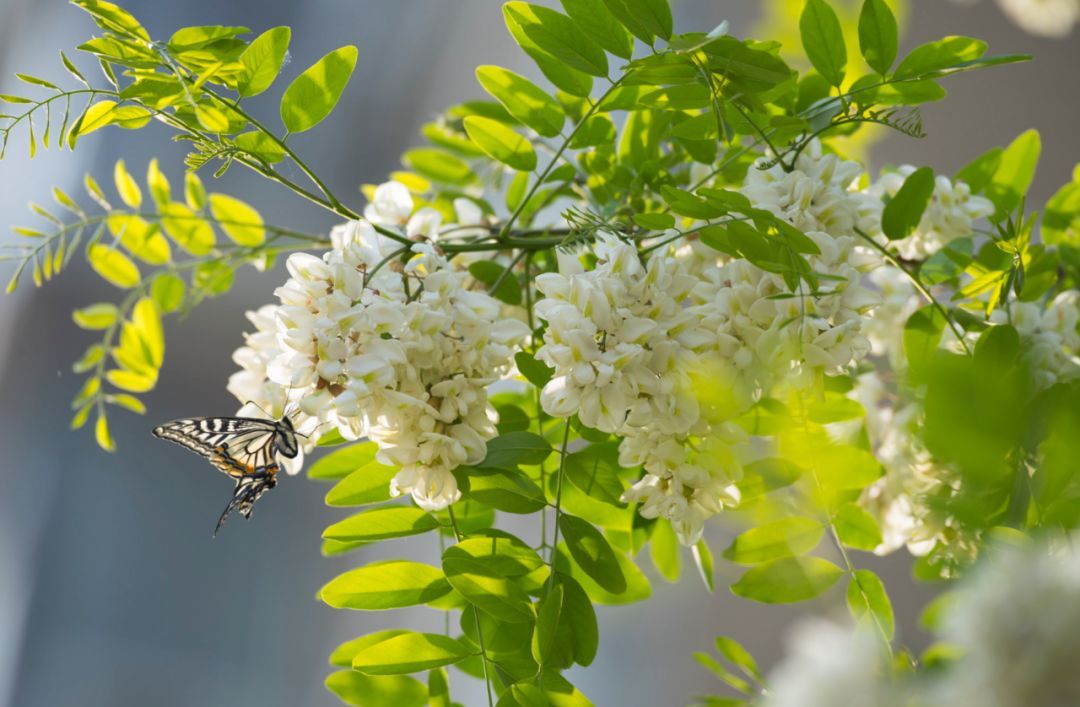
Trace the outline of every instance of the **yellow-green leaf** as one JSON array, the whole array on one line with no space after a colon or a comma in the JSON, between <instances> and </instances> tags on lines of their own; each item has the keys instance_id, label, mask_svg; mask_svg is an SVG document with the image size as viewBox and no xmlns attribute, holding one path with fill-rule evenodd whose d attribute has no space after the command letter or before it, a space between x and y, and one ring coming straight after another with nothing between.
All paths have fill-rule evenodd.
<instances>
[{"instance_id":1,"label":"yellow-green leaf","mask_svg":"<svg viewBox=\"0 0 1080 707\"><path fill-rule=\"evenodd\" d=\"M114 452L116 448L115 443L111 436L108 425L107 419L104 414L99 414L95 427L95 437L98 445L107 452Z\"/></svg>"},{"instance_id":2,"label":"yellow-green leaf","mask_svg":"<svg viewBox=\"0 0 1080 707\"><path fill-rule=\"evenodd\" d=\"M291 37L290 27L276 27L265 32L255 39L241 55L239 61L243 68L240 72L237 81L237 90L240 96L248 97L260 94L270 87L280 72L286 57Z\"/></svg>"},{"instance_id":3,"label":"yellow-green leaf","mask_svg":"<svg viewBox=\"0 0 1080 707\"><path fill-rule=\"evenodd\" d=\"M119 317L118 309L112 303L97 303L73 312L73 318L76 324L81 328L89 330L103 330L114 324Z\"/></svg>"},{"instance_id":4,"label":"yellow-green leaf","mask_svg":"<svg viewBox=\"0 0 1080 707\"><path fill-rule=\"evenodd\" d=\"M281 118L288 131L294 133L309 130L327 117L336 105L356 66L359 51L353 46L345 46L327 54L293 81L284 93L280 108Z\"/></svg>"},{"instance_id":5,"label":"yellow-green leaf","mask_svg":"<svg viewBox=\"0 0 1080 707\"><path fill-rule=\"evenodd\" d=\"M149 362L157 369L162 365L164 352L164 335L160 317L155 303L151 298L143 297L135 305L132 312L132 321L149 355Z\"/></svg>"},{"instance_id":6,"label":"yellow-green leaf","mask_svg":"<svg viewBox=\"0 0 1080 707\"><path fill-rule=\"evenodd\" d=\"M249 247L261 245L265 240L265 229L263 219L255 209L243 201L224 194L216 193L210 195L209 200L211 212L221 227L230 238L239 245Z\"/></svg>"},{"instance_id":7,"label":"yellow-green leaf","mask_svg":"<svg viewBox=\"0 0 1080 707\"><path fill-rule=\"evenodd\" d=\"M138 209L142 203L142 192L137 182L130 174L127 170L124 160L122 159L117 161L114 170L114 179L117 190L123 202L133 209Z\"/></svg>"},{"instance_id":8,"label":"yellow-green leaf","mask_svg":"<svg viewBox=\"0 0 1080 707\"><path fill-rule=\"evenodd\" d=\"M132 288L140 282L140 272L134 262L117 249L98 243L89 247L87 257L92 268L107 281L116 286L125 289Z\"/></svg>"},{"instance_id":9,"label":"yellow-green leaf","mask_svg":"<svg viewBox=\"0 0 1080 707\"><path fill-rule=\"evenodd\" d=\"M143 393L152 390L156 384L157 380L154 376L143 375L127 370L116 369L109 371L106 375L107 379L113 386L132 393Z\"/></svg>"},{"instance_id":10,"label":"yellow-green leaf","mask_svg":"<svg viewBox=\"0 0 1080 707\"><path fill-rule=\"evenodd\" d=\"M102 101L95 104L91 105L83 115L81 120L78 124L78 128L77 132L73 130L71 134L80 136L87 135L112 123L112 113L117 104L113 101Z\"/></svg>"},{"instance_id":11,"label":"yellow-green leaf","mask_svg":"<svg viewBox=\"0 0 1080 707\"><path fill-rule=\"evenodd\" d=\"M156 204L160 205L167 204L171 201L171 191L170 184L166 176L161 172L157 158L155 158L150 161L148 169L147 182L152 197Z\"/></svg>"},{"instance_id":12,"label":"yellow-green leaf","mask_svg":"<svg viewBox=\"0 0 1080 707\"><path fill-rule=\"evenodd\" d=\"M175 242L192 255L199 256L207 255L213 248L215 241L214 231L208 222L190 209L186 205L179 202L173 202L161 208L162 218L162 224L166 232Z\"/></svg>"}]
</instances>

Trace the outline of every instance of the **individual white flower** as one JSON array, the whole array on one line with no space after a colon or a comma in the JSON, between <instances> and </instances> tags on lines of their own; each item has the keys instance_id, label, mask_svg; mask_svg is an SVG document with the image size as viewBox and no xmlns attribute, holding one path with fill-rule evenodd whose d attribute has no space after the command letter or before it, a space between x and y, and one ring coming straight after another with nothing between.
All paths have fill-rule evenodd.
<instances>
[{"instance_id":1,"label":"individual white flower","mask_svg":"<svg viewBox=\"0 0 1080 707\"><path fill-rule=\"evenodd\" d=\"M1061 38L1068 36L1080 19L1080 0L998 0L999 6L1016 24L1029 33L1050 37Z\"/></svg>"},{"instance_id":2,"label":"individual white flower","mask_svg":"<svg viewBox=\"0 0 1080 707\"><path fill-rule=\"evenodd\" d=\"M934 704L975 705L982 707L1062 707L1080 704L1080 671L1076 671L1076 657L1080 652L1080 553L1070 544L1055 549L1039 543L992 556L973 575L945 619L943 638L963 652L963 657L950 668L936 694Z\"/></svg>"},{"instance_id":3,"label":"individual white flower","mask_svg":"<svg viewBox=\"0 0 1080 707\"><path fill-rule=\"evenodd\" d=\"M383 225L400 226L406 224L414 208L414 203L407 187L401 183L394 180L380 185L375 189L374 196L370 204L366 207L364 215L366 221Z\"/></svg>"},{"instance_id":4,"label":"individual white flower","mask_svg":"<svg viewBox=\"0 0 1080 707\"><path fill-rule=\"evenodd\" d=\"M879 643L871 633L818 618L804 620L795 626L787 642L788 653L769 676L769 690L763 703L764 707L883 707L904 704L882 676L889 667L880 652Z\"/></svg>"},{"instance_id":5,"label":"individual white flower","mask_svg":"<svg viewBox=\"0 0 1080 707\"><path fill-rule=\"evenodd\" d=\"M914 233L903 239L891 242L890 246L903 258L915 260L925 259L952 241L973 235L974 222L991 215L995 211L992 202L982 196L972 195L969 185L959 180L954 181L943 175L937 175L935 179L935 188L931 199ZM917 169L911 165L903 165L894 171L890 171L881 175L868 191L880 204L897 193L906 180ZM871 229L877 232L880 228L880 210L877 217L878 221Z\"/></svg>"}]
</instances>

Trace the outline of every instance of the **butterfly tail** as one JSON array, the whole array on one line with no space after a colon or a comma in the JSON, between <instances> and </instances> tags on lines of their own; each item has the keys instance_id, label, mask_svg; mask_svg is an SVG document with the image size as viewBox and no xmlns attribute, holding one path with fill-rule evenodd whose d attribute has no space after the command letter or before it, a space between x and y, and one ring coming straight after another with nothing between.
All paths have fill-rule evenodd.
<instances>
[{"instance_id":1,"label":"butterfly tail","mask_svg":"<svg viewBox=\"0 0 1080 707\"><path fill-rule=\"evenodd\" d=\"M261 468L257 473L239 478L232 497L220 517L214 531L215 538L231 513L237 511L246 518L250 518L255 504L264 493L276 485L276 480L273 473L268 473Z\"/></svg>"}]
</instances>

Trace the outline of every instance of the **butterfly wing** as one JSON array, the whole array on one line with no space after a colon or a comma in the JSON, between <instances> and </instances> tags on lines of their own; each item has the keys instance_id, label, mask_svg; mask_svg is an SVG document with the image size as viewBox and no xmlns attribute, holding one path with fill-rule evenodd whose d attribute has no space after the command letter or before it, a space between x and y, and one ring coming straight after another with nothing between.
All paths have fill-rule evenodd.
<instances>
[{"instance_id":1,"label":"butterfly wing","mask_svg":"<svg viewBox=\"0 0 1080 707\"><path fill-rule=\"evenodd\" d=\"M182 419L169 422L154 429L155 436L178 444L208 459L218 469L235 478L250 474L261 468L276 467L273 458L274 439L279 429L274 421L244 418L208 417Z\"/></svg>"},{"instance_id":2,"label":"butterfly wing","mask_svg":"<svg viewBox=\"0 0 1080 707\"><path fill-rule=\"evenodd\" d=\"M237 511L246 518L250 518L255 504L264 493L276 486L276 473L278 469L276 464L269 467L263 467L252 473L237 478L237 484L232 498L221 515L214 530L215 537L231 513Z\"/></svg>"}]
</instances>

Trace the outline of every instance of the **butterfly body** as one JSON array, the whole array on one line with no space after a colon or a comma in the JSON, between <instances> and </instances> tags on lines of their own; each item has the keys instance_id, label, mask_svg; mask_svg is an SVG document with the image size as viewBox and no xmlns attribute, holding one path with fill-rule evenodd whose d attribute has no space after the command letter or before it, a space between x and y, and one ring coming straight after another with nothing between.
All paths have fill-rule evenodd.
<instances>
[{"instance_id":1,"label":"butterfly body","mask_svg":"<svg viewBox=\"0 0 1080 707\"><path fill-rule=\"evenodd\" d=\"M276 485L276 475L280 468L277 459L279 455L289 459L295 458L299 452L296 432L289 417L276 420L236 417L185 418L166 423L152 430L155 436L177 444L208 459L213 465L236 481L233 497L218 521L215 535L232 511L237 511L246 518L250 518L254 504L267 491Z\"/></svg>"}]
</instances>

